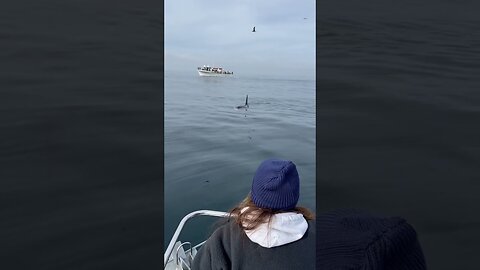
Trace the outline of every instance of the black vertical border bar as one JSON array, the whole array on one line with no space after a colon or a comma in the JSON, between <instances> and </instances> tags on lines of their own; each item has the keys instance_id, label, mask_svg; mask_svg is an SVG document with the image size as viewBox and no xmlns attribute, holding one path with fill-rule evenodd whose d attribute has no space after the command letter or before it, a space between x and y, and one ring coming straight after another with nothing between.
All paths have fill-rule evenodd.
<instances>
[{"instance_id":1,"label":"black vertical border bar","mask_svg":"<svg viewBox=\"0 0 480 270\"><path fill-rule=\"evenodd\" d=\"M316 42L315 57L316 59L315 64L316 68L315 73L315 82L316 86L315 93L315 102L316 106L315 113L316 114L315 121L315 138L316 136L315 145L315 161L316 175L315 173L316 181L315 187L316 189L315 195L316 201L316 213L317 217L321 208L321 201L319 197L320 191L319 193L320 187L319 185L321 172L320 167L320 152L319 145L320 137L319 128L320 124L319 117L319 103L320 105L319 96L319 77L320 79L318 64L321 60L319 58L319 32L320 26L319 22L320 6L321 1L316 1L315 4L316 13L315 16L315 23L316 25L315 30ZM316 236L317 236L315 250L319 241L317 233ZM317 267L314 268L317 269Z\"/></svg>"},{"instance_id":2,"label":"black vertical border bar","mask_svg":"<svg viewBox=\"0 0 480 270\"><path fill-rule=\"evenodd\" d=\"M319 117L319 108L320 102L318 93L320 89L319 88L319 77L320 79L318 64L321 60L319 58L320 54L319 53L319 32L320 26L319 22L320 6L319 2L322 1L316 1L316 13L315 17L316 25L315 29L316 41L316 47L315 54L316 60L315 64L316 68L315 73L316 73L315 80L316 87L315 94L315 100L316 108L315 112L316 116L315 118L316 128L316 144L315 149L316 149L315 153L316 161L316 210L318 215L320 207L320 201L318 196L319 192L319 187L318 182L319 184L321 170L320 169L320 152L319 145L320 137L319 128L320 124Z\"/></svg>"},{"instance_id":3,"label":"black vertical border bar","mask_svg":"<svg viewBox=\"0 0 480 270\"><path fill-rule=\"evenodd\" d=\"M160 187L161 185L160 193L162 198L161 203L162 214L160 232L161 238L160 238L162 250L161 256L162 264L163 266L163 254L166 247L163 246L164 240L164 219L165 221L164 214L164 204L165 206L164 195L164 160L165 157L164 152L164 139L165 135L164 128L164 102L165 98L164 93L164 54L165 56L164 49L164 26L165 16L164 12L165 2L164 0L160 0L161 4L160 12L159 16L161 17L160 40L162 56L161 54L161 63L158 64L161 65L161 70L160 74L162 87L161 92L161 114L160 118L161 132L161 146L160 150L161 156L161 164L159 165L161 168L161 182Z\"/></svg>"}]
</instances>

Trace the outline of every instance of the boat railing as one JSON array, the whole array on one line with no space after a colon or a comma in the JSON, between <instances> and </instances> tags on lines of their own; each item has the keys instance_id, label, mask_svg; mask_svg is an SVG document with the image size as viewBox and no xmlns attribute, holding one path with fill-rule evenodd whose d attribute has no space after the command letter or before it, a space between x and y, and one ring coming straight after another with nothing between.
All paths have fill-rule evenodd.
<instances>
[{"instance_id":1,"label":"boat railing","mask_svg":"<svg viewBox=\"0 0 480 270\"><path fill-rule=\"evenodd\" d=\"M189 213L184 217L183 217L176 229L165 251L164 256L164 267L166 266L169 259L180 234L187 221L197 216L201 216L222 217L226 217L230 214L226 212L225 212L210 210L200 210ZM195 248L201 246L205 241L195 246Z\"/></svg>"}]
</instances>

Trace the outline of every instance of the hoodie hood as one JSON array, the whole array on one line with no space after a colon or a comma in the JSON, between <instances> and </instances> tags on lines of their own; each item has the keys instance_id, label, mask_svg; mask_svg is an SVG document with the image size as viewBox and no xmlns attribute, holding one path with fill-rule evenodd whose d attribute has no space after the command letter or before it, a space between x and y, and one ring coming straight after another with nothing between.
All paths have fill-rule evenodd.
<instances>
[{"instance_id":1,"label":"hoodie hood","mask_svg":"<svg viewBox=\"0 0 480 270\"><path fill-rule=\"evenodd\" d=\"M302 214L291 212L287 213L279 213L272 216L270 223L264 223L252 230L245 230L246 234L251 241L256 243L265 248L270 248L280 246L294 242L302 238L308 228L308 223Z\"/></svg>"}]
</instances>

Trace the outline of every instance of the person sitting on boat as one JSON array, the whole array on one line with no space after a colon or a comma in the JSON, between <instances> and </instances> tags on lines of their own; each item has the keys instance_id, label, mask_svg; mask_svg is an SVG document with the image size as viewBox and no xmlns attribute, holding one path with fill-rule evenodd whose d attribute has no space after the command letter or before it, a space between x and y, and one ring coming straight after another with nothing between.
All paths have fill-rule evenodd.
<instances>
[{"instance_id":1,"label":"person sitting on boat","mask_svg":"<svg viewBox=\"0 0 480 270\"><path fill-rule=\"evenodd\" d=\"M295 165L292 161L276 159L270 159L262 162L254 175L251 190L248 196L230 212L230 217L218 228L214 232L200 249L194 259L192 269L314 269L315 259L315 235L314 214L306 208L297 206L299 195L299 185L300 179Z\"/></svg>"}]
</instances>

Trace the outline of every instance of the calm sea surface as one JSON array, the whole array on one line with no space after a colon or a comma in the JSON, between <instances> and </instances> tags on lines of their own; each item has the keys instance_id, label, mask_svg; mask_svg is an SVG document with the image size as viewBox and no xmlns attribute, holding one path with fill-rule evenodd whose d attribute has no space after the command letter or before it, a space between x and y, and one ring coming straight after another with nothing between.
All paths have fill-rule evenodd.
<instances>
[{"instance_id":1,"label":"calm sea surface","mask_svg":"<svg viewBox=\"0 0 480 270\"><path fill-rule=\"evenodd\" d=\"M210 77L199 77L194 68L183 73L173 72L165 72L165 182L165 244L167 244L182 217L192 211L202 209L227 211L246 196L250 189L253 175L258 165L265 159L273 157L289 159L295 162L301 178L300 204L315 210L315 80L305 80L250 78L238 76L226 78ZM184 240L190 240L197 243L206 237L210 227L204 224L199 226L187 224ZM243 104L248 93L250 108L246 111L234 107Z\"/></svg>"},{"instance_id":2,"label":"calm sea surface","mask_svg":"<svg viewBox=\"0 0 480 270\"><path fill-rule=\"evenodd\" d=\"M0 13L0 269L162 269L162 200L162 116L163 88L162 59L162 3L154 0L128 1L64 1L51 0L43 2L31 1L12 1L1 4Z\"/></svg>"},{"instance_id":3,"label":"calm sea surface","mask_svg":"<svg viewBox=\"0 0 480 270\"><path fill-rule=\"evenodd\" d=\"M471 1L359 1L319 1L317 33L317 74L317 123L319 164L317 186L318 213L340 207L363 208L389 215L402 215L416 228L430 269L478 269L478 248L480 241L480 89L480 23L478 16L479 5Z\"/></svg>"}]
</instances>

